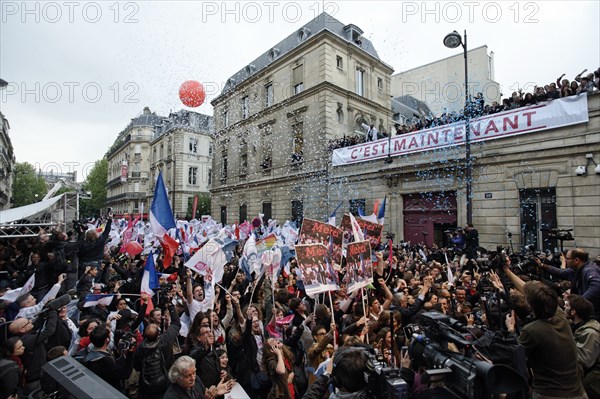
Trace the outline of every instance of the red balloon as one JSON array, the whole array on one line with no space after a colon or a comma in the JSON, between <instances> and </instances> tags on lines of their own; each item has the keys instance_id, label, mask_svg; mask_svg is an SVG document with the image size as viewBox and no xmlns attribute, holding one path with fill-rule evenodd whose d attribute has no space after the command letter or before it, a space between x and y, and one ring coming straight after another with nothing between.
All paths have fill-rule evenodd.
<instances>
[{"instance_id":1,"label":"red balloon","mask_svg":"<svg viewBox=\"0 0 600 399\"><path fill-rule=\"evenodd\" d=\"M205 90L202 84L196 81L190 80L185 82L180 86L179 93L179 97L183 104L189 107L198 107L203 104L206 96Z\"/></svg>"}]
</instances>

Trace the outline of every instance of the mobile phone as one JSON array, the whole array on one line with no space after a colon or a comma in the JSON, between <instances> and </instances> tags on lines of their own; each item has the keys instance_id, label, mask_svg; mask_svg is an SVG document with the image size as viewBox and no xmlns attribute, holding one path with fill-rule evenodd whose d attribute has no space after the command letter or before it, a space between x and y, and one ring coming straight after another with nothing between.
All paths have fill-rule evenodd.
<instances>
[{"instance_id":1,"label":"mobile phone","mask_svg":"<svg viewBox=\"0 0 600 399\"><path fill-rule=\"evenodd\" d=\"M408 346L402 346L401 351L401 355L403 358L406 354L408 350Z\"/></svg>"}]
</instances>

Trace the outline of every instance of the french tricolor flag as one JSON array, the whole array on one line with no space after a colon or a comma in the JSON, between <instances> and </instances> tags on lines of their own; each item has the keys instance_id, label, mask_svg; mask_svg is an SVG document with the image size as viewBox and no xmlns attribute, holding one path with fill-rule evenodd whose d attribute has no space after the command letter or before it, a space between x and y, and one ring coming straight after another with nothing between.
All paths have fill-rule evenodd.
<instances>
[{"instance_id":1,"label":"french tricolor flag","mask_svg":"<svg viewBox=\"0 0 600 399\"><path fill-rule=\"evenodd\" d=\"M151 298L154 294L153 290L160 287L158 279L158 275L156 270L153 251L152 253L151 251L147 258L142 277L141 285L140 290L140 294L148 294ZM154 308L153 306L152 299L150 299L146 311L146 315L149 315L150 311Z\"/></svg>"},{"instance_id":2,"label":"french tricolor flag","mask_svg":"<svg viewBox=\"0 0 600 399\"><path fill-rule=\"evenodd\" d=\"M151 226L154 236L161 239L166 235L168 230L176 227L176 225L169 202L167 193L162 176L162 172L160 172L156 182L153 199L150 210L150 220Z\"/></svg>"},{"instance_id":3,"label":"french tricolor flag","mask_svg":"<svg viewBox=\"0 0 600 399\"><path fill-rule=\"evenodd\" d=\"M160 172L156 182L153 199L150 210L150 222L153 234L160 241L164 251L164 267L169 267L173 256L178 246L177 242L167 234L168 230L176 227L176 225L170 205L166 188L162 176L162 172Z\"/></svg>"},{"instance_id":4,"label":"french tricolor flag","mask_svg":"<svg viewBox=\"0 0 600 399\"><path fill-rule=\"evenodd\" d=\"M154 296L154 291L152 290L159 288L158 276L155 265L153 252L150 252L147 258L142 278L141 285L141 292L149 295L150 296Z\"/></svg>"},{"instance_id":5,"label":"french tricolor flag","mask_svg":"<svg viewBox=\"0 0 600 399\"><path fill-rule=\"evenodd\" d=\"M384 198L383 202L379 205L379 209L378 212L377 217L379 224L383 225L384 224L385 214L385 209L387 197L384 197Z\"/></svg>"},{"instance_id":6,"label":"french tricolor flag","mask_svg":"<svg viewBox=\"0 0 600 399\"><path fill-rule=\"evenodd\" d=\"M114 296L113 294L89 294L85 297L85 301L83 307L91 307L100 304L107 306L109 306L113 300Z\"/></svg>"}]
</instances>

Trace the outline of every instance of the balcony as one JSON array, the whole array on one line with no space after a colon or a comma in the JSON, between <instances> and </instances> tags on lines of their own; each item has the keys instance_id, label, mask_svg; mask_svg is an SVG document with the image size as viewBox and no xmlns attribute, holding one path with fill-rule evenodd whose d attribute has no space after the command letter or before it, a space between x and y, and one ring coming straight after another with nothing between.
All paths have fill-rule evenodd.
<instances>
[{"instance_id":1,"label":"balcony","mask_svg":"<svg viewBox=\"0 0 600 399\"><path fill-rule=\"evenodd\" d=\"M144 199L146 198L146 193L144 192L132 192L128 193L124 193L113 196L106 199L107 203L108 204L123 200L127 200Z\"/></svg>"}]
</instances>

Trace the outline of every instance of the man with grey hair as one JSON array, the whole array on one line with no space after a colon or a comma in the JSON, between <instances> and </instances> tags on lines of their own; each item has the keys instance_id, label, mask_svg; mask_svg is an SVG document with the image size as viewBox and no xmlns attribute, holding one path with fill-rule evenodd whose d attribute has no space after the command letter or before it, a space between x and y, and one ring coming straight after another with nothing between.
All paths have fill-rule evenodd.
<instances>
[{"instance_id":1,"label":"man with grey hair","mask_svg":"<svg viewBox=\"0 0 600 399\"><path fill-rule=\"evenodd\" d=\"M188 356L181 356L172 365L168 373L169 379L172 383L164 395L163 399L187 399L191 398L200 399L212 399L230 392L232 388L235 384L235 380L230 380L225 383L225 378L221 379L218 385L205 388L200 379L196 373L196 361L192 358Z\"/></svg>"}]
</instances>

